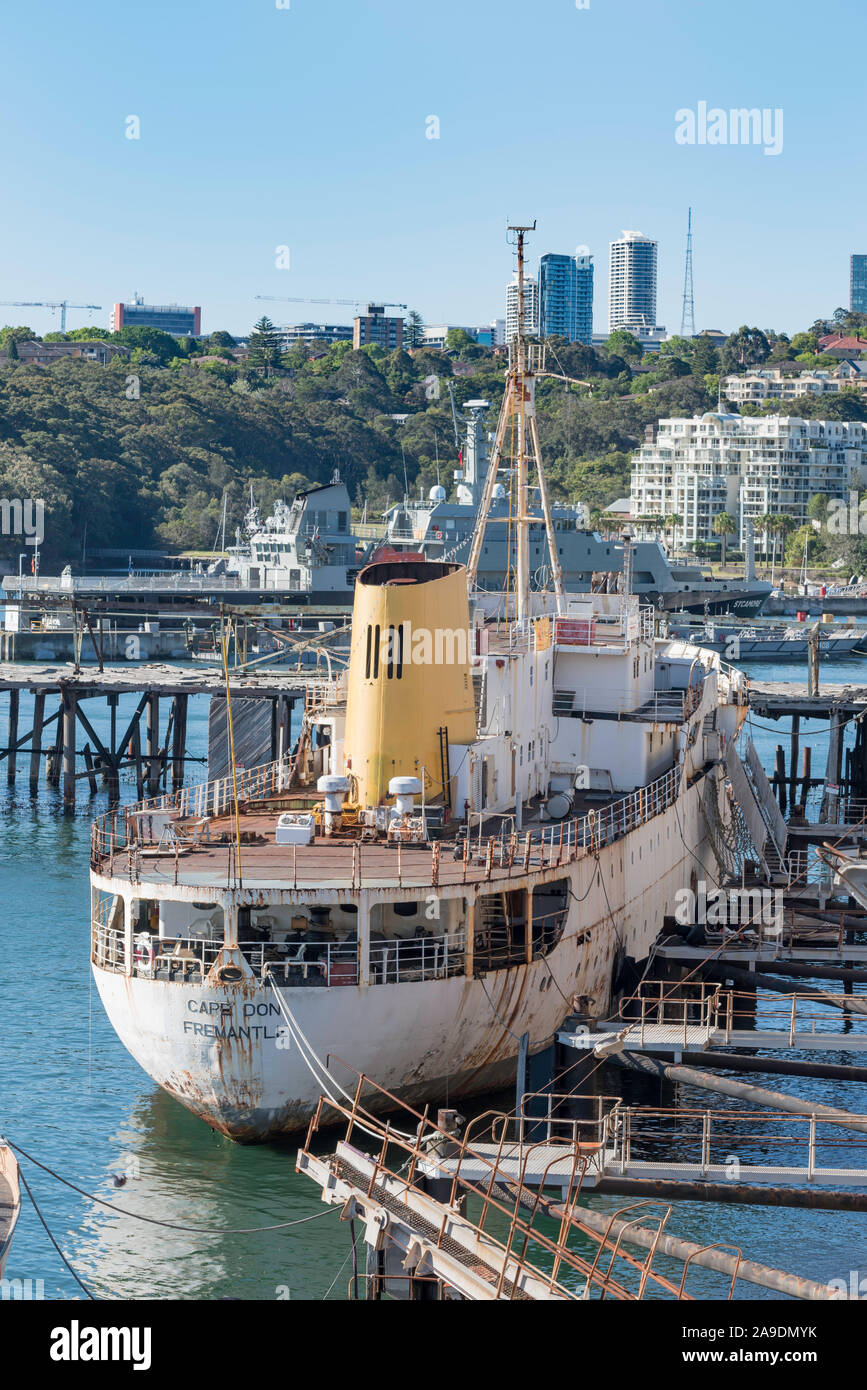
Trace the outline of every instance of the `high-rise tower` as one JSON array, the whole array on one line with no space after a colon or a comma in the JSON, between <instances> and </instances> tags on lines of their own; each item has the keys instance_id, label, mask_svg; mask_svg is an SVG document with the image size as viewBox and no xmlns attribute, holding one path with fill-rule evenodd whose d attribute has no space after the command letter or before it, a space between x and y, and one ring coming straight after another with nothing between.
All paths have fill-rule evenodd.
<instances>
[{"instance_id":1,"label":"high-rise tower","mask_svg":"<svg viewBox=\"0 0 867 1390\"><path fill-rule=\"evenodd\" d=\"M522 327L525 333L531 336L539 335L539 288L538 281L531 277L525 277L523 284L524 319ZM518 332L518 305L519 293L517 277L507 286L506 299L506 313L505 330L506 344L510 343Z\"/></svg>"},{"instance_id":2,"label":"high-rise tower","mask_svg":"<svg viewBox=\"0 0 867 1390\"><path fill-rule=\"evenodd\" d=\"M656 327L657 265L657 243L639 231L623 231L622 237L610 243L609 333L623 327L631 331L647 330Z\"/></svg>"},{"instance_id":3,"label":"high-rise tower","mask_svg":"<svg viewBox=\"0 0 867 1390\"><path fill-rule=\"evenodd\" d=\"M592 257L586 248L581 248L574 256L549 253L541 257L539 272L540 331L542 337L560 335L569 341L591 344L592 332L594 267Z\"/></svg>"},{"instance_id":4,"label":"high-rise tower","mask_svg":"<svg viewBox=\"0 0 867 1390\"><path fill-rule=\"evenodd\" d=\"M867 313L867 255L855 253L850 256L850 312Z\"/></svg>"}]
</instances>

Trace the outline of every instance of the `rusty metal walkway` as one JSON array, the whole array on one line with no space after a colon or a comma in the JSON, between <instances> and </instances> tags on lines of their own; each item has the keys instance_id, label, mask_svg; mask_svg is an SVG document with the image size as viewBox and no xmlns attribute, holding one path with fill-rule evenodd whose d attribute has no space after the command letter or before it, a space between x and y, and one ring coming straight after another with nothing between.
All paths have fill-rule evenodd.
<instances>
[{"instance_id":1,"label":"rusty metal walkway","mask_svg":"<svg viewBox=\"0 0 867 1390\"><path fill-rule=\"evenodd\" d=\"M578 1033L562 1030L556 1035L561 1044L579 1051L595 1052L603 1056L605 1051L648 1051L678 1054L704 1050L723 1051L743 1048L761 1050L796 1050L830 1052L867 1052L867 1032L788 1028L729 1028L692 1025L630 1023L626 1020L600 1021L592 1032Z\"/></svg>"},{"instance_id":2,"label":"rusty metal walkway","mask_svg":"<svg viewBox=\"0 0 867 1390\"><path fill-rule=\"evenodd\" d=\"M674 1054L741 1049L867 1052L867 1022L864 996L802 991L756 1004L755 995L705 982L688 986L683 994L676 982L643 981L638 994L621 1001L621 1017L603 1020L573 1016L556 1034L561 1046L602 1057L622 1052L645 1052ZM704 953L698 952L699 960L707 959Z\"/></svg>"},{"instance_id":3,"label":"rusty metal walkway","mask_svg":"<svg viewBox=\"0 0 867 1390\"><path fill-rule=\"evenodd\" d=\"M728 961L741 964L787 962L820 963L867 962L867 945L855 943L831 944L826 940L821 944L795 947L775 945L770 942L739 940L731 944L711 942L706 946L690 946L683 942L670 942L657 946L654 953L655 959L670 960L686 965L693 965L707 961L722 964ZM826 930L825 938L834 934Z\"/></svg>"},{"instance_id":4,"label":"rusty metal walkway","mask_svg":"<svg viewBox=\"0 0 867 1390\"><path fill-rule=\"evenodd\" d=\"M504 1183L530 1189L560 1189L563 1200L574 1187L577 1168L582 1169L581 1191L591 1190L614 1178L729 1184L735 1181L761 1187L804 1185L823 1188L867 1188L867 1139L844 1131L834 1119L825 1116L679 1106L671 1107L626 1106L617 1096L578 1097L566 1094L524 1095L520 1115L495 1117L489 1138L475 1139L450 1157L438 1157L435 1165L419 1165L432 1176L445 1171L462 1181L484 1186L493 1168ZM763 1161L776 1150L779 1161ZM733 1174L732 1153L740 1154ZM534 1106L546 1113L527 1114ZM467 1138L477 1122L469 1121Z\"/></svg>"},{"instance_id":5,"label":"rusty metal walkway","mask_svg":"<svg viewBox=\"0 0 867 1390\"><path fill-rule=\"evenodd\" d=\"M558 1300L570 1296L518 1258L503 1260L503 1249L453 1208L447 1209L411 1184L389 1173L365 1154L346 1142L337 1144L332 1162L304 1150L298 1156L298 1170L320 1184L323 1202L342 1204L345 1215L356 1215L364 1222L366 1243L378 1250L386 1238L402 1252L407 1273L432 1274L467 1299L488 1302L502 1297L523 1300Z\"/></svg>"},{"instance_id":6,"label":"rusty metal walkway","mask_svg":"<svg viewBox=\"0 0 867 1390\"><path fill-rule=\"evenodd\" d=\"M495 1143L474 1143L474 1153L460 1160L460 1176L470 1182L483 1183L489 1180L491 1163L496 1163L499 1176L504 1182L519 1183L526 1187L559 1189L564 1200L574 1183L573 1146L566 1142L558 1144L513 1144L502 1149ZM679 1162L671 1159L647 1160L626 1158L618 1145L589 1155L582 1183L582 1190L591 1190L606 1178L635 1178L651 1180L686 1180L724 1183L732 1181L732 1168L729 1162ZM762 1186L808 1184L836 1189L843 1187L867 1187L867 1168L842 1168L804 1164L752 1164L739 1162L737 1181ZM453 1173L458 1169L458 1160L446 1160L443 1166Z\"/></svg>"}]
</instances>

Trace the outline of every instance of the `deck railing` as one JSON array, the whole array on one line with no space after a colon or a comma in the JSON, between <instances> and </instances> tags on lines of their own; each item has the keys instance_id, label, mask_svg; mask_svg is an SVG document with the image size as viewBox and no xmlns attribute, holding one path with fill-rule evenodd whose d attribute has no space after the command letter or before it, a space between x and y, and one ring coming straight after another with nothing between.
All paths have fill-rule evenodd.
<instances>
[{"instance_id":1,"label":"deck railing","mask_svg":"<svg viewBox=\"0 0 867 1390\"><path fill-rule=\"evenodd\" d=\"M104 969L125 974L126 964L126 944L124 931L108 927L95 915L92 924L92 962Z\"/></svg>"},{"instance_id":2,"label":"deck railing","mask_svg":"<svg viewBox=\"0 0 867 1390\"><path fill-rule=\"evenodd\" d=\"M383 879L382 850L387 849L393 854L393 881L398 886L440 885L443 850L462 860L461 883L510 879L534 871L559 868L613 843L665 811L679 796L682 771L677 765L648 785L586 814L520 834L502 827L498 835L479 834L417 846L351 843L347 847L346 885L352 890L362 887L367 852L376 855L375 877ZM102 816L92 826L92 866L95 871L140 882L145 861L142 856L142 845L159 845L157 811L169 811L174 819L183 816L183 791ZM193 797L187 815L198 816L202 805L210 809L201 814L226 813L232 806L231 778L184 790ZM286 778L278 763L246 774L238 792L241 801L279 790ZM163 859L171 863L195 838L195 828L184 828L177 844L164 846ZM296 886L306 878L298 869L298 856L294 850L287 863L286 878Z\"/></svg>"},{"instance_id":3,"label":"deck railing","mask_svg":"<svg viewBox=\"0 0 867 1390\"><path fill-rule=\"evenodd\" d=\"M623 1175L636 1163L657 1165L667 1168L697 1164L704 1175L714 1166L730 1175L731 1154L737 1154L741 1167L778 1163L789 1181L813 1180L817 1170L834 1165L835 1158L844 1170L864 1166L867 1149L867 1136L843 1132L838 1122L820 1115L767 1114L722 1109L623 1107L618 1110L618 1123L608 1131L612 1150L605 1156L608 1172L618 1166ZM676 1165L667 1157L673 1150L678 1155Z\"/></svg>"},{"instance_id":4,"label":"deck railing","mask_svg":"<svg viewBox=\"0 0 867 1390\"><path fill-rule=\"evenodd\" d=\"M301 943L284 943L253 941L239 941L239 949L257 980L272 976L277 983L293 987L351 985L359 983L359 961L357 941L353 940L339 941L334 938L311 938ZM134 934L130 974L141 979L186 982L204 979L213 966L225 943L219 939L189 938L160 938L146 932ZM102 969L118 973L126 973L125 933L121 930L110 928L94 917L92 933L92 961Z\"/></svg>"},{"instance_id":5,"label":"deck railing","mask_svg":"<svg viewBox=\"0 0 867 1390\"><path fill-rule=\"evenodd\" d=\"M69 592L78 594L128 592L154 592L195 593L214 590L231 591L241 588L240 575L202 575L185 571L179 571L164 575L119 575L115 577L61 576L23 577L8 576L10 590L20 590L24 593Z\"/></svg>"},{"instance_id":6,"label":"deck railing","mask_svg":"<svg viewBox=\"0 0 867 1390\"><path fill-rule=\"evenodd\" d=\"M629 1036L644 1046L647 1028L662 1026L680 1031L684 1047L688 1045L690 1028L709 1032L720 1026L720 1020L725 1019L726 1003L721 986L704 983L694 986L690 996L672 995L672 982L656 981L643 984L639 994L621 1000L619 1013L629 1031Z\"/></svg>"},{"instance_id":7,"label":"deck railing","mask_svg":"<svg viewBox=\"0 0 867 1390\"><path fill-rule=\"evenodd\" d=\"M358 941L310 937L301 942L241 941L238 947L257 979L272 978L279 985L291 987L356 985L360 982ZM436 936L372 940L370 946L370 976L372 984L408 983L447 978L464 973L466 940L464 932ZM138 978L185 982L204 979L213 966L224 944L222 940L199 938L159 938L145 931L133 935L133 951L130 973ZM125 931L107 926L104 914L96 905L92 925L92 961L102 969L119 973L127 972Z\"/></svg>"},{"instance_id":8,"label":"deck railing","mask_svg":"<svg viewBox=\"0 0 867 1390\"><path fill-rule=\"evenodd\" d=\"M648 1041L647 1029L664 1025L671 1034L675 1032L685 1048L689 1046L689 1031L697 1029L718 1035L718 1042L730 1043L734 1031L742 1035L746 1032L786 1034L792 1046L796 1038L805 1036L825 1038L853 1031L853 1017L845 1011L850 996L819 991L794 995L789 999L761 999L757 1005L755 995L710 983L690 984L690 995L672 993L675 986L669 981L648 981L643 984L639 993L621 1001L618 1015L623 1022L621 1033L627 1040L642 1046ZM863 1016L859 1013L854 1017L855 1032L862 1036L865 1030L857 1021ZM669 1035L665 1043L674 1041Z\"/></svg>"},{"instance_id":9,"label":"deck railing","mask_svg":"<svg viewBox=\"0 0 867 1390\"><path fill-rule=\"evenodd\" d=\"M100 859L111 858L133 846L158 844L168 814L172 820L201 820L226 814L234 809L234 782L231 773L222 777L195 784L105 812L92 823L92 861L95 867ZM289 785L295 758L287 754L282 758L250 769L236 768L236 779L239 802L258 800L284 790Z\"/></svg>"},{"instance_id":10,"label":"deck railing","mask_svg":"<svg viewBox=\"0 0 867 1390\"><path fill-rule=\"evenodd\" d=\"M463 932L439 936L370 940L370 971L372 984L403 983L443 978L464 973L466 938Z\"/></svg>"}]
</instances>

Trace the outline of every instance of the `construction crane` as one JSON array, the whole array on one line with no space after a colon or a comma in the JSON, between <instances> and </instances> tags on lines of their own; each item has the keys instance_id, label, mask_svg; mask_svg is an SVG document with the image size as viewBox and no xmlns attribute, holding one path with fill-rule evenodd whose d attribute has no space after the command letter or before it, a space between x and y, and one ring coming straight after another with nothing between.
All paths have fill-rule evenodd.
<instances>
[{"instance_id":1,"label":"construction crane","mask_svg":"<svg viewBox=\"0 0 867 1390\"><path fill-rule=\"evenodd\" d=\"M380 305L384 308L391 307L405 310L409 307L405 304L389 302L373 298L357 298L353 299L333 298L319 298L291 297L264 295L256 295L255 299L261 301L292 303L327 304L333 304L357 306L363 304Z\"/></svg>"},{"instance_id":2,"label":"construction crane","mask_svg":"<svg viewBox=\"0 0 867 1390\"><path fill-rule=\"evenodd\" d=\"M101 310L102 306L93 304L74 304L66 300L61 301L0 301L0 307L49 307L52 311L61 308L61 332L66 332L66 315L67 309L81 309L90 311Z\"/></svg>"}]
</instances>

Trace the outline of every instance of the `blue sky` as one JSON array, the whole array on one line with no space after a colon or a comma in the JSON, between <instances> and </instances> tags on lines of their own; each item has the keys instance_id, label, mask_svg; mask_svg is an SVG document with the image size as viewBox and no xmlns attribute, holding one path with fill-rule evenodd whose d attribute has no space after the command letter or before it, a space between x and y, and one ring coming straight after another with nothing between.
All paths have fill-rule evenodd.
<instances>
[{"instance_id":1,"label":"blue sky","mask_svg":"<svg viewBox=\"0 0 867 1390\"><path fill-rule=\"evenodd\" d=\"M512 263L505 223L539 219L530 255L589 245L597 260L596 329L606 327L608 242L624 228L637 228L659 240L660 321L679 329L687 206L694 208L696 326L730 329L745 321L792 332L848 301L848 255L867 250L867 190L863 177L863 85L858 64L864 51L867 11L859 0L765 6L742 0L719 6L699 0L590 0L586 10L567 0L296 0L184 0L128 5L106 0L44 0L37 6L7 6L0 24L0 152L4 213L0 221L0 299L64 298L103 305L102 314L70 312L69 325L108 324L109 306L139 290L148 302L201 303L204 329L245 330L265 307L277 322L349 319L353 310L303 305L257 305L256 293L316 297L378 296L416 306L429 322L484 323L501 314ZM783 108L785 141L776 158L755 146L677 144L675 113L702 101L719 108ZM0 309L0 322L28 322L41 333L59 325L49 311ZM290 246L291 269L275 269L275 247ZM129 115L141 119L140 140L124 138ZM426 118L439 117L440 139L426 139Z\"/></svg>"}]
</instances>

